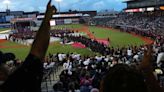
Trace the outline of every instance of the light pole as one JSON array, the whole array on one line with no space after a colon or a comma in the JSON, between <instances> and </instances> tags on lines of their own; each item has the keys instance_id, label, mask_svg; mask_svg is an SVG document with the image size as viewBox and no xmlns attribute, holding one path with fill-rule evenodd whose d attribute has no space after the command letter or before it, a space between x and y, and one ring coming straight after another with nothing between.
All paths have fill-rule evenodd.
<instances>
[{"instance_id":1,"label":"light pole","mask_svg":"<svg viewBox=\"0 0 164 92\"><path fill-rule=\"evenodd\" d=\"M9 8L9 4L12 3L8 0L4 0L3 3L4 4L5 4L8 11Z\"/></svg>"},{"instance_id":2,"label":"light pole","mask_svg":"<svg viewBox=\"0 0 164 92\"><path fill-rule=\"evenodd\" d=\"M58 4L59 13L60 15L60 4L62 0L55 0Z\"/></svg>"}]
</instances>

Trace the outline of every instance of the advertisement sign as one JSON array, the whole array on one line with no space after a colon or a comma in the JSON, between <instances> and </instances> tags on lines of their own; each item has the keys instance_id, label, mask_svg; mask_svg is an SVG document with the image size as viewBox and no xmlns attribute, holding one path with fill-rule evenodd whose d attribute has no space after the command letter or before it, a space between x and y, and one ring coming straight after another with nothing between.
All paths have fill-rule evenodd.
<instances>
[{"instance_id":1,"label":"advertisement sign","mask_svg":"<svg viewBox=\"0 0 164 92\"><path fill-rule=\"evenodd\" d=\"M56 25L56 21L55 20L51 20L50 23L51 26L55 26Z\"/></svg>"},{"instance_id":2,"label":"advertisement sign","mask_svg":"<svg viewBox=\"0 0 164 92\"><path fill-rule=\"evenodd\" d=\"M164 6L160 6L160 10L164 10Z\"/></svg>"},{"instance_id":3,"label":"advertisement sign","mask_svg":"<svg viewBox=\"0 0 164 92\"><path fill-rule=\"evenodd\" d=\"M147 11L154 11L156 9L153 7L149 7L148 6Z\"/></svg>"}]
</instances>

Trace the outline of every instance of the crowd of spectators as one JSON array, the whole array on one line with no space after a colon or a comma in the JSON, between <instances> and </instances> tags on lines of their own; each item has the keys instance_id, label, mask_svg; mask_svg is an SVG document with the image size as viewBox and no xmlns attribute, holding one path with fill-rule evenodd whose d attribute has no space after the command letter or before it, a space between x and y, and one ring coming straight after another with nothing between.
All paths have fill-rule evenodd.
<instances>
[{"instance_id":1,"label":"crowd of spectators","mask_svg":"<svg viewBox=\"0 0 164 92\"><path fill-rule=\"evenodd\" d=\"M73 29L72 31L69 29L63 28L61 29L54 29L50 31L50 35L54 37L61 37L62 38L67 35L74 33Z\"/></svg>"},{"instance_id":2,"label":"crowd of spectators","mask_svg":"<svg viewBox=\"0 0 164 92\"><path fill-rule=\"evenodd\" d=\"M55 92L61 91L64 92L99 92L100 88L100 83L103 78L108 74L108 72L116 66L118 67L121 64L125 64L129 67L137 68L140 64L144 56L144 52L147 48L148 50L147 46L142 46L144 47L136 47L127 49L123 49L123 51L118 49L114 49L113 48L114 52L113 54L103 55L96 55L91 57L83 56L82 56L78 54L58 54L54 56L61 62L63 62L63 71L60 75L60 79L53 87ZM160 77L163 76L163 66L161 57L160 57L163 52L163 48L160 48L158 52L154 52L153 55L153 61L157 61L153 63L153 69L158 80L161 81L161 86L163 86L162 83L163 80L160 80ZM134 76L130 74L128 76L128 70L124 69L126 70L116 70L114 71L121 72L126 72L127 75L120 75L129 78ZM158 59L156 58L160 58L160 63L157 62ZM137 71L134 68L134 71L133 72ZM136 85L135 82L134 85Z\"/></svg>"},{"instance_id":3,"label":"crowd of spectators","mask_svg":"<svg viewBox=\"0 0 164 92\"><path fill-rule=\"evenodd\" d=\"M27 45L28 45L30 44L26 41L29 39L34 39L36 35L36 32L26 28L22 29L12 30L13 31L9 34L8 38L6 35L6 40L10 40L10 41L22 44Z\"/></svg>"},{"instance_id":4,"label":"crowd of spectators","mask_svg":"<svg viewBox=\"0 0 164 92\"><path fill-rule=\"evenodd\" d=\"M132 27L139 30L146 31L150 31L155 34L158 34L163 33L162 35L164 34L163 32L164 26L163 28L164 24L163 26L164 21L164 17L162 16L156 16L152 14L151 15L145 14L122 14L118 15L118 17L109 19L105 19L109 21L99 21L102 23L97 25L102 25L112 27L117 26L128 27ZM92 20L95 21L95 19ZM102 20L104 20L103 18Z\"/></svg>"},{"instance_id":5,"label":"crowd of spectators","mask_svg":"<svg viewBox=\"0 0 164 92\"><path fill-rule=\"evenodd\" d=\"M34 38L36 34L37 33L29 29L25 28L24 29L20 29L14 30L12 32L9 36L8 38L10 39L11 37L17 39L17 38L20 39L25 39L23 40L30 39L34 39Z\"/></svg>"},{"instance_id":6,"label":"crowd of spectators","mask_svg":"<svg viewBox=\"0 0 164 92\"><path fill-rule=\"evenodd\" d=\"M101 91L101 87L100 82L105 78L106 80L114 78L112 77L108 74L109 72L113 74L117 72L114 79L118 79L118 81L113 81L111 84L108 80L108 82L105 82L108 89L109 90L116 90L111 92L122 91L119 89L113 89L112 87L118 84L125 83L124 86L129 85L130 86L128 79L134 78L136 82L132 83L131 87L136 89L131 89L129 88L128 90L139 92L139 91L146 92L151 92L149 88L145 87L148 86L143 83L140 84L140 87L135 87L138 85L137 82L142 81L139 79L143 79L143 75L136 73L136 75L132 75L135 73L131 73L138 71L134 68L137 68L142 62L144 55L145 50L149 49L146 45L137 47L138 46L130 46L127 48L113 48L107 49L104 45L100 44L92 39L87 38L80 36L67 36L68 39L77 42L75 41L80 42L84 44L88 47L93 51L101 53L103 55L99 55L92 57L81 57L77 59L73 58L72 54L68 55L65 55L64 61L63 65L64 71L61 73L59 82L54 85L54 90L57 91L79 92L97 92ZM131 16L131 18L129 14L129 16L123 16L108 22L104 25L103 26L113 27L113 25L116 26L120 26L122 32L123 31L130 32L134 32L137 34L148 37L149 37L156 41L153 44L153 49L152 58L151 56L153 63L153 70L155 74L156 78L161 84L162 87L163 85L163 79L160 78L164 76L163 75L164 48L163 30L162 32L163 27L161 23L162 23L162 17L158 17L153 20L152 21L152 17L138 16ZM124 82L120 80L122 79L127 82L128 82L127 84ZM106 78L106 77L105 76L111 77L107 79ZM124 66L125 63L128 66ZM124 89L123 91L127 90L123 88ZM105 91L103 92L107 92L109 91ZM128 71L131 70L132 68L132 71ZM116 88L118 87L113 87Z\"/></svg>"},{"instance_id":7,"label":"crowd of spectators","mask_svg":"<svg viewBox=\"0 0 164 92\"><path fill-rule=\"evenodd\" d=\"M53 86L54 92L116 92L163 92L161 88L163 80L160 78L164 76L163 70L164 72L164 57L163 36L159 34L160 32L156 32L156 26L152 26L155 20L158 22L159 26L163 25L162 22L155 19L152 24L149 18L140 17L139 22L137 19L138 17L131 18L125 17L120 17L114 20L108 22L109 24L113 24L117 26L124 26L124 22L126 27L131 27L138 29L143 29L144 32L150 32L151 29L152 35L155 31L156 36L160 36L155 43L150 46L145 45L137 47L138 46L130 46L127 48L115 48L111 47L111 48L105 46L92 39L81 36L77 36L67 35L67 32L63 33L67 30L59 30L59 32L53 32L55 31L50 32L52 36L65 36L69 40L77 42L80 42L90 48L92 51L101 53L97 55L91 57L87 56L82 56L79 54L65 54L61 53L55 54L51 54L47 57L45 57L46 52L49 44L50 34L49 34L50 27L49 20L51 19L54 10L57 11L55 7L51 5L51 0L50 0L47 6L47 10L46 12L45 19L43 22L30 51L30 52L25 61L21 66L18 62L11 62L10 60L6 60L3 59L4 53L0 53L0 60L5 60L4 62L0 61L0 65L6 64L10 67L12 63L15 66L21 67L7 79L4 84L0 87L3 92L12 92L16 90L16 92L40 92L40 86L42 75L42 67L46 70L53 67L57 62L62 62L64 70L61 73L59 77L59 81ZM13 61L16 57L10 54L9 54L12 58ZM159 87L158 82L162 82ZM134 21L138 21L135 23L130 23ZM44 61L46 62L42 62L43 58L45 58ZM0 79L4 76L0 75ZM137 31L140 35L141 30L139 32ZM4 69L10 69L9 67ZM149 31L144 31L148 29ZM2 74L6 74L1 72L0 72ZM0 70L3 71L3 69ZM156 76L156 78L153 77Z\"/></svg>"},{"instance_id":8,"label":"crowd of spectators","mask_svg":"<svg viewBox=\"0 0 164 92\"><path fill-rule=\"evenodd\" d=\"M59 62L63 64L63 68L64 70L60 75L60 79L53 87L55 92L56 91L66 91L79 92L77 91L84 92L99 92L100 88L100 83L110 69L114 66L118 64L126 64L130 66L136 67L140 64L144 54L144 51L148 48L145 46L139 46L141 47L134 46L130 46L127 48L114 48L112 47L110 48L92 39L83 36L79 36L69 35L74 32L72 32L68 30L51 30L51 35L57 37L64 37L68 40L75 42L80 42L85 45L93 51L96 52L100 53L102 55L97 55L92 57L86 56L84 57L79 54L66 54L62 53L54 54L55 55L50 54L46 57L45 58L43 66L45 70L46 71L53 68ZM162 80L160 80L160 77L163 76L163 71L164 65L162 60L163 56L163 47L162 47L157 44L153 44L154 48L153 58L155 62L154 63L154 71L157 69L161 69L155 72L158 76L158 80L162 82ZM161 84L163 87L162 83Z\"/></svg>"},{"instance_id":9,"label":"crowd of spectators","mask_svg":"<svg viewBox=\"0 0 164 92\"><path fill-rule=\"evenodd\" d=\"M128 49L124 48L111 49L111 50L110 54L104 55L96 55L91 57L87 56L82 56L79 54L72 54L74 53L68 54L61 53L53 54L49 54L49 56L45 57L45 61L43 65L44 69L47 70L53 68L55 64L60 62L60 64L63 64L63 71L60 75L60 79L53 87L55 92L61 91L64 92L99 92L100 88L100 83L102 79L106 76L112 67L117 66L118 66L121 64L126 64L131 67L136 67L140 64L142 59L143 59L144 52L147 48L147 46L135 47L131 47L131 45ZM157 79L161 82L160 77L163 76L163 71L162 71L164 67L163 62L160 56L164 54L163 51L164 51L163 48L160 47L156 48L155 44L154 51L155 51L153 54L153 61L157 61L153 63L154 67L154 71L156 72L156 76L158 75ZM20 65L18 61L18 63L14 63L13 61L8 61L10 62L6 62L5 67L7 64L8 68L9 66L11 67L7 69L10 69L14 67L12 66L18 66ZM157 70L155 69L162 69L159 71L160 70L155 71Z\"/></svg>"},{"instance_id":10,"label":"crowd of spectators","mask_svg":"<svg viewBox=\"0 0 164 92\"><path fill-rule=\"evenodd\" d=\"M164 29L163 25L164 21L164 17L162 16L151 16L141 15L137 15L133 14L135 15L128 15L119 17L116 19L115 19L112 21L107 22L107 25L113 24L118 25L129 27L127 26L132 27L133 27L139 30L148 31L150 31L156 34L158 34L162 32L163 34L163 29Z\"/></svg>"},{"instance_id":11,"label":"crowd of spectators","mask_svg":"<svg viewBox=\"0 0 164 92\"><path fill-rule=\"evenodd\" d=\"M100 83L109 71L113 69L114 66L120 67L124 67L119 64L126 64L128 68L132 67L136 67L139 66L144 56L144 52L149 48L145 45L139 47L135 46L130 46L127 48L114 48L112 47L110 48L92 39L82 36L65 35L65 39L75 42L80 42L90 49L95 52L101 53L101 55L90 56L82 56L79 54L66 54L62 53L51 55L48 56L49 60L55 60L63 63L63 67L64 71L60 74L60 79L53 87L55 92L61 91L66 92L99 92L100 90ZM156 76L158 81L160 81L162 87L163 85L163 80L162 78L163 76L164 62L163 64L164 56L164 50L163 46L159 45L160 40L153 44L153 55L152 57L154 62L153 63L153 70ZM53 62L52 62L47 65L47 61L45 64L47 69L47 67L51 67L55 63ZM126 72L124 76L128 77L129 78L134 76L132 75L128 75L130 76L125 75L130 71L126 71L126 68L124 72ZM136 71L134 68L133 72ZM136 75L136 76L140 77L137 75Z\"/></svg>"},{"instance_id":12,"label":"crowd of spectators","mask_svg":"<svg viewBox=\"0 0 164 92\"><path fill-rule=\"evenodd\" d=\"M163 45L164 41L164 24L163 26L164 22L164 17L159 15L151 14L146 14L142 13L144 14L123 14L117 15L119 16L115 18L111 18L111 20L107 19L107 21L104 21L103 22L104 18L102 19L98 19L98 21L96 22L99 27L100 26L109 27L113 28L117 28L121 29L120 31L128 32L128 33L132 32L137 34L140 35L152 38L153 40L157 41L157 43L161 46ZM97 20L97 19L93 19L93 22ZM97 23L97 22L101 22L99 23Z\"/></svg>"},{"instance_id":13,"label":"crowd of spectators","mask_svg":"<svg viewBox=\"0 0 164 92\"><path fill-rule=\"evenodd\" d=\"M87 47L94 52L101 53L99 54L106 55L110 53L110 48L102 43L100 43L97 41L93 39L82 36L75 36L70 35L66 36L67 40L75 42L79 42L83 44Z\"/></svg>"},{"instance_id":14,"label":"crowd of spectators","mask_svg":"<svg viewBox=\"0 0 164 92\"><path fill-rule=\"evenodd\" d=\"M163 39L164 34L163 29L164 29L163 25L164 21L164 17L162 16L151 16L141 15L137 15L133 14L135 15L124 15L123 17L123 15L111 21L106 22L106 26L111 26L109 27L118 26L123 29L126 30L133 32L134 30L134 32L137 31L136 33L145 36L145 35L148 36L152 37L155 41L156 38L162 37Z\"/></svg>"}]
</instances>

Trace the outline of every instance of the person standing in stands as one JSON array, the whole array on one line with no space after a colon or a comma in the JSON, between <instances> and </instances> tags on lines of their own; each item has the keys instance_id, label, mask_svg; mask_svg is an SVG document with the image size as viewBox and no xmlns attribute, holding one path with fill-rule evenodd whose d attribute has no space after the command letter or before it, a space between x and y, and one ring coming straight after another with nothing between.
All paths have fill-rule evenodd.
<instances>
[{"instance_id":1,"label":"person standing in stands","mask_svg":"<svg viewBox=\"0 0 164 92\"><path fill-rule=\"evenodd\" d=\"M0 87L0 92L41 92L41 82L43 74L42 72L43 68L43 63L42 61L44 58L49 44L50 36L49 32L50 28L50 19L51 19L53 14L56 13L57 10L56 7L51 5L51 0L50 0L47 5L47 9L45 14L45 18L44 18L42 23L37 34L33 43L30 51L29 54L25 60L22 66L16 70L13 74L10 75Z\"/></svg>"}]
</instances>

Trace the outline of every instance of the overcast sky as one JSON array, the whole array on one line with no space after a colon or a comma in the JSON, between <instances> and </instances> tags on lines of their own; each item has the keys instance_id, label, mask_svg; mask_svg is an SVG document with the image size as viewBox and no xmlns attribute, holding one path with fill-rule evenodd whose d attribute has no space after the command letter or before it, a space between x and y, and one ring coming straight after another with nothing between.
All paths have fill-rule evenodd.
<instances>
[{"instance_id":1,"label":"overcast sky","mask_svg":"<svg viewBox=\"0 0 164 92\"><path fill-rule=\"evenodd\" d=\"M70 9L75 10L75 9L78 10L96 10L100 11L98 10L110 9L121 10L126 7L126 4L122 3L123 0L62 0L60 3L61 12L62 11L66 11ZM41 12L45 11L46 5L48 1L49 0L7 0L11 2L9 5L9 7L10 9L15 11L17 10L21 11L19 10L28 11L43 11ZM5 5L7 4L1 3L0 7L0 11L4 11L6 8L7 6ZM55 0L51 0L54 1L51 3L57 6L58 9L58 5L56 1ZM0 1L4 2L6 0L0 0Z\"/></svg>"}]
</instances>

